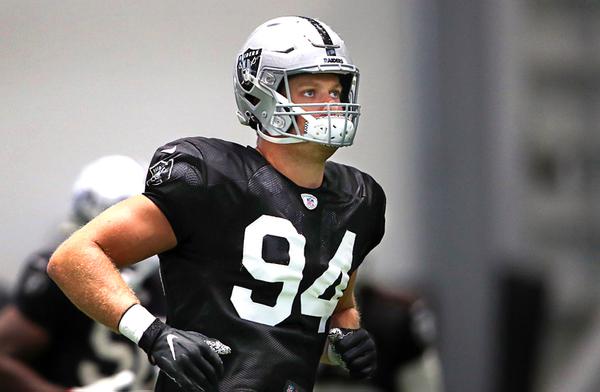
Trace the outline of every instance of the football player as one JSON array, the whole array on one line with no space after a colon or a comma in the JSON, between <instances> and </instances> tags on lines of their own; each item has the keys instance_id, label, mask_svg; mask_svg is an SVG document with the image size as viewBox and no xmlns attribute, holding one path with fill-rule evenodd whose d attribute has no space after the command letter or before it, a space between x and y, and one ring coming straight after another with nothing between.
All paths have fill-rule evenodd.
<instances>
[{"instance_id":1,"label":"football player","mask_svg":"<svg viewBox=\"0 0 600 392\"><path fill-rule=\"evenodd\" d=\"M46 274L47 263L57 243L33 254L26 262L20 273L11 304L7 305L0 314L0 391L28 392L63 391L70 387L72 391L108 392L143 388L154 380L154 371L147 363L146 356L136 345L102 325L94 322L74 306ZM73 188L72 216L61 228L61 241L76 227L80 227L104 209L123 199L142 192L145 172L141 165L129 157L115 155L102 157L83 168ZM164 314L164 301L158 275L158 262L147 261L123 272L123 278L134 288L147 307L153 307L157 314Z\"/></svg>"},{"instance_id":2,"label":"football player","mask_svg":"<svg viewBox=\"0 0 600 392\"><path fill-rule=\"evenodd\" d=\"M339 35L323 22L307 17L280 17L264 23L253 32L236 57L233 80L239 120L258 134L256 148L216 139L190 137L171 142L157 149L150 166L144 194L128 199L100 215L59 247L50 261L48 272L71 300L92 317L136 342L161 370L156 387L156 391L311 391L320 359L346 368L353 377L370 377L375 367L375 346L368 332L361 328L353 292L358 266L383 237L385 201L384 192L371 176L351 167L327 161L338 148L352 145L357 128L360 109L357 100L359 73ZM143 307L116 270L154 254L158 254L167 302L167 319L165 324Z\"/></svg>"}]
</instances>

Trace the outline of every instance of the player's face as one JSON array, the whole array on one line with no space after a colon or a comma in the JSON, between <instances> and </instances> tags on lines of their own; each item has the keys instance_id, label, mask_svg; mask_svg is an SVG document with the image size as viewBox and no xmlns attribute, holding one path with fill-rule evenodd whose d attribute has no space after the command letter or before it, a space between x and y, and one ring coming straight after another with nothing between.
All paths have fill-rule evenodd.
<instances>
[{"instance_id":1,"label":"player's face","mask_svg":"<svg viewBox=\"0 0 600 392\"><path fill-rule=\"evenodd\" d=\"M291 101L296 104L309 103L339 103L342 92L342 86L340 82L339 75L333 74L301 74L293 76L289 80L289 85L291 97ZM303 107L304 111L326 110L326 107L320 106L313 106L309 107ZM297 116L298 127L302 131L304 129L305 121L301 116ZM330 110L341 110L341 108L336 106L331 106ZM314 114L315 118L323 115Z\"/></svg>"}]
</instances>

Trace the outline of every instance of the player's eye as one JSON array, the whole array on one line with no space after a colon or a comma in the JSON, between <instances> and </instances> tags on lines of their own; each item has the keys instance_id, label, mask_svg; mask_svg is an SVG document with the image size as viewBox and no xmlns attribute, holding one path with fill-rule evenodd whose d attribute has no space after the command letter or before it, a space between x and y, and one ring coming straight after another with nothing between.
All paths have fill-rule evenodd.
<instances>
[{"instance_id":1,"label":"player's eye","mask_svg":"<svg viewBox=\"0 0 600 392\"><path fill-rule=\"evenodd\" d=\"M315 97L315 90L313 89L307 89L303 91L302 94L304 97L311 98Z\"/></svg>"},{"instance_id":2,"label":"player's eye","mask_svg":"<svg viewBox=\"0 0 600 392\"><path fill-rule=\"evenodd\" d=\"M341 95L341 90L339 90L335 89L337 90L332 90L330 93L330 97L335 99L339 99Z\"/></svg>"}]
</instances>

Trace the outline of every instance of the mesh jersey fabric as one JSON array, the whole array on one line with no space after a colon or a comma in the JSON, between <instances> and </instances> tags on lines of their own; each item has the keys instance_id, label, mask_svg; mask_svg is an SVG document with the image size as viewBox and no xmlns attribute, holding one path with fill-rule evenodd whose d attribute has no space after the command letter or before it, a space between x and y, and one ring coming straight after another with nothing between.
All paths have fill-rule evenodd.
<instances>
[{"instance_id":1,"label":"mesh jersey fabric","mask_svg":"<svg viewBox=\"0 0 600 392\"><path fill-rule=\"evenodd\" d=\"M327 330L319 332L322 319L305 314L301 302L302 294L325 273L348 232L355 234L348 274L352 274L382 238L384 230L385 196L380 186L368 175L354 168L327 161L323 184L318 189L306 189L298 186L275 170L255 149L217 139L193 137L178 140L160 147L153 157L147 177L145 195L157 205L167 218L178 241L177 246L159 256L167 303L167 324L179 329L197 331L231 346L232 354L222 357L226 372L219 386L220 391L292 391L312 390ZM282 307L277 302L290 301L289 315L273 325L244 316L241 307L232 300L236 291L250 292L250 304L268 313ZM245 249L260 249L256 263L268 271L280 266L291 277L272 281L255 277L243 262ZM248 231L264 221L291 227L293 240L273 233L269 227L263 228L265 234L253 238ZM156 391L179 391L178 387L167 377L160 375ZM329 300L341 278L340 274L319 299ZM309 194L316 205L306 206L302 194ZM296 238L306 241L301 249L302 256L292 252L300 247ZM292 270L293 263L303 266L300 271Z\"/></svg>"}]
</instances>

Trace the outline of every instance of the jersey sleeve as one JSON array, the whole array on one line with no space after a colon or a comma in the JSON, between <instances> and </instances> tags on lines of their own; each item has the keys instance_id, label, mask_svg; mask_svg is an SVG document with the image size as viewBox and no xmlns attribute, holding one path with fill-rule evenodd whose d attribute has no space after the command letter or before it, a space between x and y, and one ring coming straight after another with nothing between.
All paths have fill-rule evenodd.
<instances>
[{"instance_id":1,"label":"jersey sleeve","mask_svg":"<svg viewBox=\"0 0 600 392\"><path fill-rule=\"evenodd\" d=\"M364 260L369 253L380 243L384 235L385 229L386 196L382 188L376 181L369 177L368 176L367 183L369 188L367 205L368 210L367 214L368 218L366 222L368 229L369 237L363 249L363 253L360 259Z\"/></svg>"},{"instance_id":2,"label":"jersey sleeve","mask_svg":"<svg viewBox=\"0 0 600 392\"><path fill-rule=\"evenodd\" d=\"M53 281L49 277L46 272L46 268L51 252L41 252L32 255L26 261L24 266L21 271L15 288L14 301L18 309L29 319L50 332L60 328L66 313L68 313L72 306L67 298Z\"/></svg>"},{"instance_id":3,"label":"jersey sleeve","mask_svg":"<svg viewBox=\"0 0 600 392\"><path fill-rule=\"evenodd\" d=\"M206 189L206 171L202 154L196 145L181 139L161 147L156 151L150 164L146 179L144 195L154 202L160 209L169 221L179 243L183 242L192 235L195 220L202 218L202 209L206 207L207 194Z\"/></svg>"},{"instance_id":4,"label":"jersey sleeve","mask_svg":"<svg viewBox=\"0 0 600 392\"><path fill-rule=\"evenodd\" d=\"M384 235L385 231L385 221L386 201L386 197L384 191L378 183L374 182L373 210L374 210L372 226L373 228L373 235L369 250L369 252L378 245L381 241Z\"/></svg>"}]
</instances>

